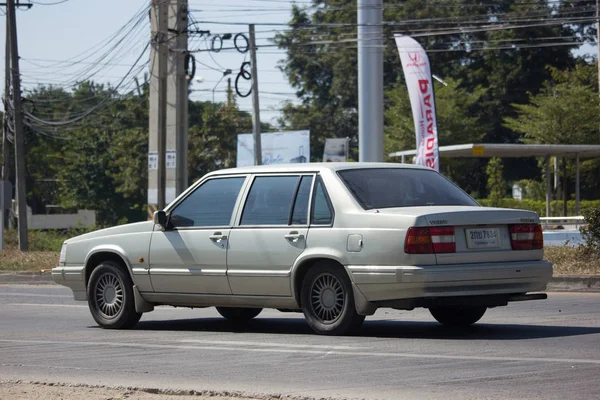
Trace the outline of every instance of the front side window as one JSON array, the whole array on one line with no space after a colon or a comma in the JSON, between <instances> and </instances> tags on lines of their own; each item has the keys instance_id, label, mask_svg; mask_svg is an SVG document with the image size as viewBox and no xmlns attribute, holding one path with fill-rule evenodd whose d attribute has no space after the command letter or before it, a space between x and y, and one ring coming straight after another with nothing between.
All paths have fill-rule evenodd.
<instances>
[{"instance_id":1,"label":"front side window","mask_svg":"<svg viewBox=\"0 0 600 400\"><path fill-rule=\"evenodd\" d=\"M298 176L261 176L255 178L247 198L242 215L240 225L288 225L300 177Z\"/></svg>"},{"instance_id":2,"label":"front side window","mask_svg":"<svg viewBox=\"0 0 600 400\"><path fill-rule=\"evenodd\" d=\"M242 186L246 178L244 177L232 177L230 178L222 178L212 179L204 183L182 201L170 214L170 225L174 227L198 227L229 226L235 204Z\"/></svg>"},{"instance_id":3,"label":"front side window","mask_svg":"<svg viewBox=\"0 0 600 400\"><path fill-rule=\"evenodd\" d=\"M376 169L361 169L345 170L337 172L346 186L363 208L368 209L421 206L438 206L447 205L470 206L478 206L478 203L447 179L433 170L402 168L384 168Z\"/></svg>"}]
</instances>

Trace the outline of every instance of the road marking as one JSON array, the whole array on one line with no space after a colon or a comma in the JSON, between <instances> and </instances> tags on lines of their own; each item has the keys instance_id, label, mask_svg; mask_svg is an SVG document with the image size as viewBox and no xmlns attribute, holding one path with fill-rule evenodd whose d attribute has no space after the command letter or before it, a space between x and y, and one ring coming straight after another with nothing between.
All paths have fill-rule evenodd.
<instances>
[{"instance_id":1,"label":"road marking","mask_svg":"<svg viewBox=\"0 0 600 400\"><path fill-rule=\"evenodd\" d=\"M5 304L0 304L0 306L5 306L9 305L14 306L18 306L47 307L65 307L84 308L88 308L88 306L86 305L81 305L59 304L47 304L25 303L7 303Z\"/></svg>"},{"instance_id":2,"label":"road marking","mask_svg":"<svg viewBox=\"0 0 600 400\"><path fill-rule=\"evenodd\" d=\"M25 293L11 292L0 292L0 296L13 296L34 297L50 297L69 298L73 298L73 296L71 295L63 295L43 294Z\"/></svg>"},{"instance_id":3,"label":"road marking","mask_svg":"<svg viewBox=\"0 0 600 400\"><path fill-rule=\"evenodd\" d=\"M351 350L366 349L370 347L354 346L335 346L323 345L301 344L276 343L270 342L236 341L222 341L202 340L191 339L187 340L178 340L177 343L186 343L209 344L222 345L245 346L277 347L292 348L299 348L297 349L306 348L323 349L334 350Z\"/></svg>"},{"instance_id":4,"label":"road marking","mask_svg":"<svg viewBox=\"0 0 600 400\"><path fill-rule=\"evenodd\" d=\"M380 352L382 353L372 352L342 351L336 350L331 351L323 350L300 349L268 348L227 347L223 346L201 346L166 344L136 343L95 342L91 341L23 340L0 339L0 343L28 344L78 346L90 346L124 348L157 349L194 350L222 351L243 352L277 353L298 354L308 354L324 356L328 355L343 356L356 356L390 358L423 359L479 361L512 362L531 362L579 364L589 364L600 365L600 360L583 359L520 357L477 356L457 355L423 354Z\"/></svg>"}]
</instances>

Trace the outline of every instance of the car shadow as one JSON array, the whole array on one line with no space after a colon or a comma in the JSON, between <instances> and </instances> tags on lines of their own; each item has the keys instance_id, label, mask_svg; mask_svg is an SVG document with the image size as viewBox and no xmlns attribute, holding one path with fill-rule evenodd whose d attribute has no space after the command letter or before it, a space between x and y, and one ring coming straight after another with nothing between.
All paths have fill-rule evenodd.
<instances>
[{"instance_id":1,"label":"car shadow","mask_svg":"<svg viewBox=\"0 0 600 400\"><path fill-rule=\"evenodd\" d=\"M412 339L445 339L468 340L518 340L574 336L600 333L600 328L568 326L508 324L493 324L479 323L467 328L451 328L445 327L436 322L377 320L366 320L361 328L349 336L358 337ZM165 320L152 320L140 321L134 329L141 331L167 331L243 333L311 335L315 334L304 320L300 318L262 318L258 317L244 324L236 324L220 318L185 319Z\"/></svg>"}]
</instances>

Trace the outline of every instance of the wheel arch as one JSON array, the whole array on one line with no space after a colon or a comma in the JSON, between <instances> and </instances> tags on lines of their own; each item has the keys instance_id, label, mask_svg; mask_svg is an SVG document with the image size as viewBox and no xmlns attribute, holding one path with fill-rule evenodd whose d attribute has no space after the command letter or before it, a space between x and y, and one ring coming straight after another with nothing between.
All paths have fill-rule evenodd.
<instances>
[{"instance_id":1,"label":"wheel arch","mask_svg":"<svg viewBox=\"0 0 600 400\"><path fill-rule=\"evenodd\" d=\"M92 271L103 261L113 261L123 266L127 271L132 281L135 285L134 277L131 268L131 266L123 249L117 246L103 246L101 247L96 247L89 252L84 263L85 267L85 286L87 287Z\"/></svg>"},{"instance_id":2,"label":"wheel arch","mask_svg":"<svg viewBox=\"0 0 600 400\"><path fill-rule=\"evenodd\" d=\"M316 264L320 262L326 262L334 264L344 270L352 283L352 279L351 275L338 258L331 256L313 256L315 257L306 258L297 263L297 265L293 268L291 277L292 285L292 294L298 306L301 307L301 288L303 280L307 272Z\"/></svg>"}]
</instances>

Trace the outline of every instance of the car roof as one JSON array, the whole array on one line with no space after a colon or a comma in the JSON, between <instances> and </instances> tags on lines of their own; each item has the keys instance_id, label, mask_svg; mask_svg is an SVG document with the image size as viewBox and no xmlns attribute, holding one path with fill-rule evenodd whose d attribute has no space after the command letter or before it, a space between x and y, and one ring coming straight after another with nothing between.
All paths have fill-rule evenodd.
<instances>
[{"instance_id":1,"label":"car roof","mask_svg":"<svg viewBox=\"0 0 600 400\"><path fill-rule=\"evenodd\" d=\"M336 171L354 169L370 169L393 168L422 169L430 170L430 168L418 165L411 164L372 162L321 162L317 163L276 164L224 169L216 171L208 174L212 176L217 175L269 173L302 172L320 172L325 170Z\"/></svg>"}]
</instances>

